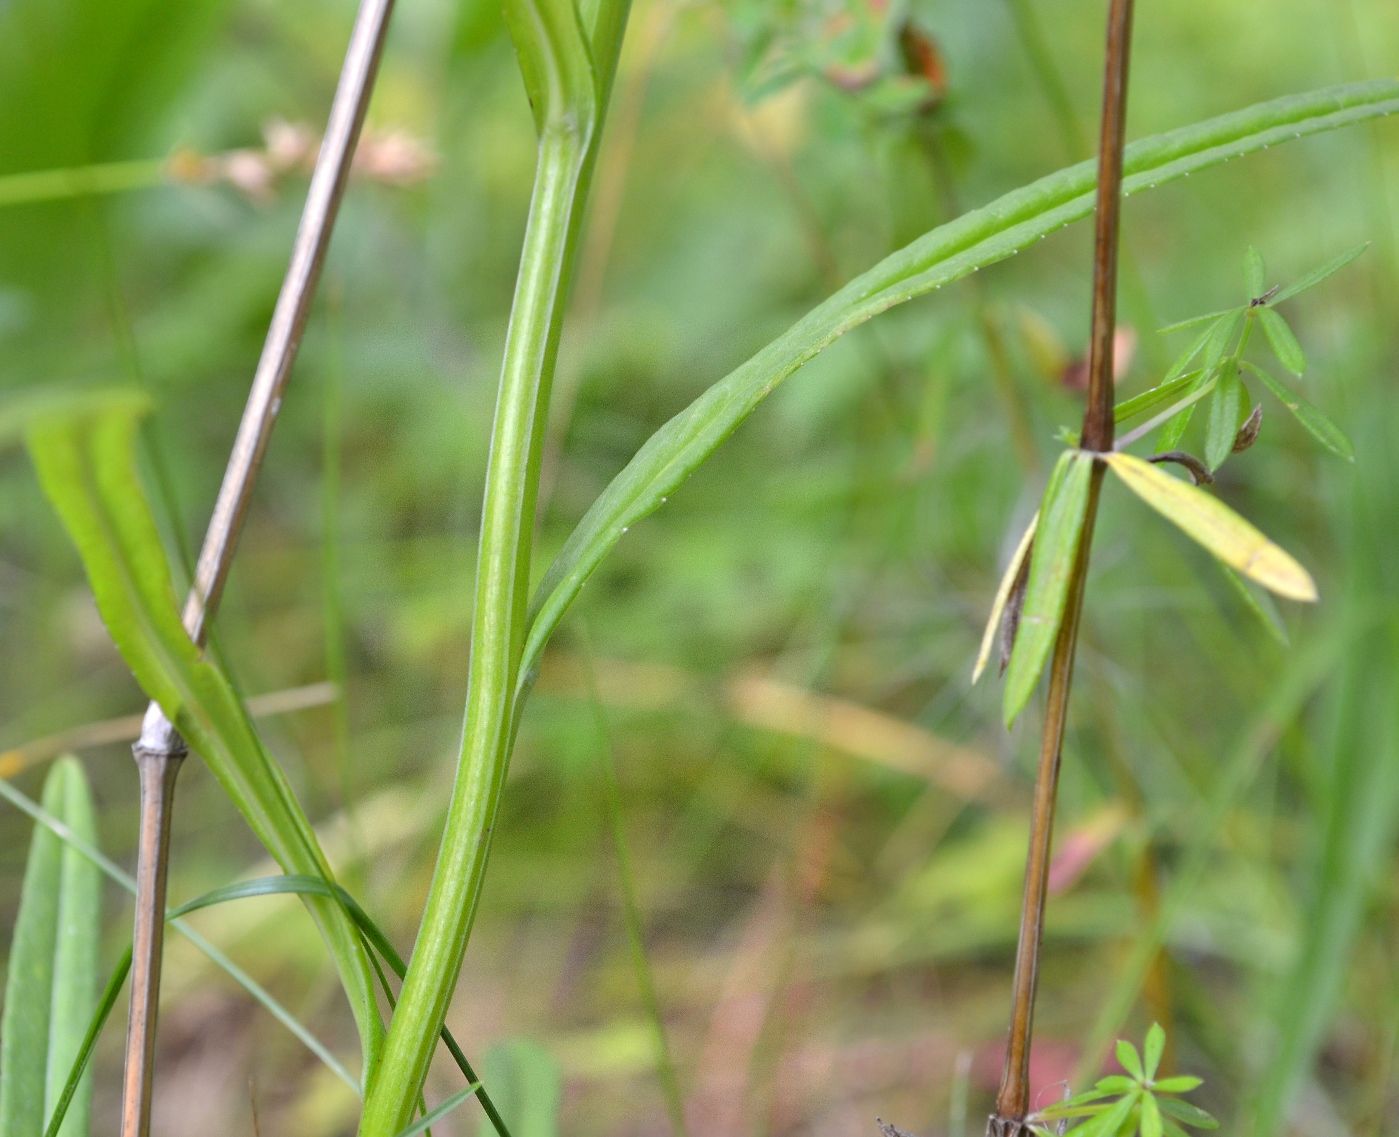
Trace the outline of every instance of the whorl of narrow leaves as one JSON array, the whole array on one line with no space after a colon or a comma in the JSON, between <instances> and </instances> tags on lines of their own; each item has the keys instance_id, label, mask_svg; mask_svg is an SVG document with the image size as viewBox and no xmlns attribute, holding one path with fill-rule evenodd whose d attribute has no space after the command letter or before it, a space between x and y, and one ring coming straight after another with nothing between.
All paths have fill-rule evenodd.
<instances>
[{"instance_id":1,"label":"whorl of narrow leaves","mask_svg":"<svg viewBox=\"0 0 1399 1137\"><path fill-rule=\"evenodd\" d=\"M1278 595L1300 601L1316 601L1318 592L1309 573L1290 555L1212 495L1167 474L1157 466L1129 454L1119 452L1102 456L1112 471L1132 491L1225 564Z\"/></svg>"},{"instance_id":2,"label":"whorl of narrow leaves","mask_svg":"<svg viewBox=\"0 0 1399 1137\"><path fill-rule=\"evenodd\" d=\"M100 876L98 868L45 827L34 828L10 951L0 1043L0 1132L9 1137L39 1137L62 1096L68 1074L79 1051L95 1001L97 948L100 937ZM62 758L51 769L43 788L43 807L89 844L96 843L96 823L90 791L80 765L73 758ZM61 1137L86 1137L89 1127L91 1084L87 1077L80 1084L59 1133Z\"/></svg>"},{"instance_id":3,"label":"whorl of narrow leaves","mask_svg":"<svg viewBox=\"0 0 1399 1137\"><path fill-rule=\"evenodd\" d=\"M1002 715L1009 726L1028 701L1051 654L1063 617L1086 514L1093 457L1082 451L1066 451L1058 460L1044 495L1019 627L1007 670Z\"/></svg>"}]
</instances>

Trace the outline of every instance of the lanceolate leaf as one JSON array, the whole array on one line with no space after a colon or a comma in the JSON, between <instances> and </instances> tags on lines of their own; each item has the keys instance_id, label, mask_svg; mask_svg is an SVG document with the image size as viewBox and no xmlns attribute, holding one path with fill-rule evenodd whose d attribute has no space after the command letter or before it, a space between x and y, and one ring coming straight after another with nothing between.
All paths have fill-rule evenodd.
<instances>
[{"instance_id":1,"label":"lanceolate leaf","mask_svg":"<svg viewBox=\"0 0 1399 1137\"><path fill-rule=\"evenodd\" d=\"M985 668L996 641L996 634L1004 616L1007 602L1032 544L1039 517L1038 511L1030 522L1017 545L998 587L983 635L972 675L973 684L978 681Z\"/></svg>"},{"instance_id":2,"label":"lanceolate leaf","mask_svg":"<svg viewBox=\"0 0 1399 1137\"><path fill-rule=\"evenodd\" d=\"M100 938L100 875L96 867L46 828L36 827L30 848L10 952L0 1043L0 1133L17 1137L39 1137L63 1091L69 1070L80 1049L96 995L97 946ZM59 759L46 779L42 805L86 842L96 843L96 827L91 795L81 768L73 758ZM61 1137L86 1137L89 1126L91 1078L81 1082L60 1133Z\"/></svg>"},{"instance_id":3,"label":"lanceolate leaf","mask_svg":"<svg viewBox=\"0 0 1399 1137\"><path fill-rule=\"evenodd\" d=\"M1087 506L1092 465L1092 456L1080 451L1069 451L1060 456L1046 489L1031 560L1023 612L1006 675L1003 709L1004 720L1009 726L1028 702L1050 655L1062 621Z\"/></svg>"},{"instance_id":4,"label":"lanceolate leaf","mask_svg":"<svg viewBox=\"0 0 1399 1137\"><path fill-rule=\"evenodd\" d=\"M1047 176L928 233L851 282L710 389L654 434L587 512L543 578L533 599L520 671L520 690L528 689L544 645L585 582L627 528L651 513L789 376L842 335L881 312L1012 255L1050 233L1091 213L1097 165L1093 160ZM1126 149L1123 192L1138 192L1277 143L1391 113L1399 108L1399 82L1386 80L1347 86L1276 100L1137 142Z\"/></svg>"},{"instance_id":5,"label":"lanceolate leaf","mask_svg":"<svg viewBox=\"0 0 1399 1137\"><path fill-rule=\"evenodd\" d=\"M1232 452L1247 403L1247 394L1238 376L1238 364L1230 358L1222 363L1216 390L1210 401L1206 433L1205 452L1206 463L1211 471L1217 470Z\"/></svg>"},{"instance_id":6,"label":"lanceolate leaf","mask_svg":"<svg viewBox=\"0 0 1399 1137\"><path fill-rule=\"evenodd\" d=\"M331 878L330 870L313 831L282 772L263 747L230 683L216 666L202 658L183 628L167 561L134 466L134 440L138 408L117 403L100 414L42 416L29 427L27 440L44 488L79 550L100 612L119 651L146 693L158 703L194 749L207 763L263 844L287 871ZM370 964L352 922L337 902L310 896L305 900L333 953L359 1026L368 1073L375 1063L382 1033Z\"/></svg>"},{"instance_id":7,"label":"lanceolate leaf","mask_svg":"<svg viewBox=\"0 0 1399 1137\"><path fill-rule=\"evenodd\" d=\"M1255 310L1260 323L1271 348L1278 359L1288 370L1299 376L1306 371L1306 360L1302 349L1286 320L1277 312L1270 307L1261 307Z\"/></svg>"},{"instance_id":8,"label":"lanceolate leaf","mask_svg":"<svg viewBox=\"0 0 1399 1137\"><path fill-rule=\"evenodd\" d=\"M1256 298L1261 296L1265 290L1265 268L1263 260L1257 249L1250 245L1246 251L1245 260L1245 277L1247 290L1251 298Z\"/></svg>"},{"instance_id":9,"label":"lanceolate leaf","mask_svg":"<svg viewBox=\"0 0 1399 1137\"><path fill-rule=\"evenodd\" d=\"M1244 364L1322 445L1347 461L1354 462L1354 450L1350 439L1325 413L1282 384L1265 370L1251 363Z\"/></svg>"},{"instance_id":10,"label":"lanceolate leaf","mask_svg":"<svg viewBox=\"0 0 1399 1137\"><path fill-rule=\"evenodd\" d=\"M1365 242L1341 254L1304 276L1293 284L1284 287L1270 299L1269 304L1277 304L1291 298L1323 281L1361 255L1368 247L1369 243Z\"/></svg>"},{"instance_id":11,"label":"lanceolate leaf","mask_svg":"<svg viewBox=\"0 0 1399 1137\"><path fill-rule=\"evenodd\" d=\"M1118 452L1104 456L1111 470L1137 495L1227 565L1279 595L1301 601L1313 601L1318 597L1313 579L1296 560L1215 497L1163 472L1159 467L1129 454Z\"/></svg>"}]
</instances>

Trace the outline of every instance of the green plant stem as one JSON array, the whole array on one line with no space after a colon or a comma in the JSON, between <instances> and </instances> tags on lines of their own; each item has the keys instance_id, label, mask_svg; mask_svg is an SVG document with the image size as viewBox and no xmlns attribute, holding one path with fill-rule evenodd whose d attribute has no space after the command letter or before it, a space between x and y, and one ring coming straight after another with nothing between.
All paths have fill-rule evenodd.
<instances>
[{"instance_id":1,"label":"green plant stem","mask_svg":"<svg viewBox=\"0 0 1399 1137\"><path fill-rule=\"evenodd\" d=\"M409 1125L463 961L484 878L494 826L517 725L515 691L525 636L532 534L549 395L570 279L578 250L582 216L630 0L614 0L596 12L590 91L580 92L572 6L521 3L507 9L539 126L539 147L533 192L505 348L484 495L462 749L443 837L412 958L386 1042L382 1068L369 1087L360 1129L361 1137L393 1137Z\"/></svg>"},{"instance_id":2,"label":"green plant stem","mask_svg":"<svg viewBox=\"0 0 1399 1137\"><path fill-rule=\"evenodd\" d=\"M481 888L512 739L512 694L522 646L529 570L532 522L538 477L538 427L543 421L566 289L565 268L581 204L578 185L589 143L575 132L550 129L541 139L535 186L507 342L491 448L481 532L464 732L458 773L416 947L389 1034L381 1076L371 1088L361 1128L363 1135L396 1134L411 1121L413 1098L422 1082L462 963Z\"/></svg>"},{"instance_id":3,"label":"green plant stem","mask_svg":"<svg viewBox=\"0 0 1399 1137\"><path fill-rule=\"evenodd\" d=\"M66 200L117 193L160 186L168 183L167 164L164 159L137 159L78 167L30 171L0 177L0 207Z\"/></svg>"},{"instance_id":4,"label":"green plant stem","mask_svg":"<svg viewBox=\"0 0 1399 1137\"><path fill-rule=\"evenodd\" d=\"M988 1121L987 1137L1013 1137L1022 1132L1030 1106L1029 1069L1034 1007L1043 932L1057 789L1074 662L1092 540L1104 471L1102 462L1095 462L1063 621L1055 645L1037 775L1013 986L1011 1029L995 1111ZM1112 449L1114 428L1113 345L1115 327L1119 222L1133 0L1110 0L1099 165L1088 392L1081 437L1085 450L1102 452Z\"/></svg>"}]
</instances>

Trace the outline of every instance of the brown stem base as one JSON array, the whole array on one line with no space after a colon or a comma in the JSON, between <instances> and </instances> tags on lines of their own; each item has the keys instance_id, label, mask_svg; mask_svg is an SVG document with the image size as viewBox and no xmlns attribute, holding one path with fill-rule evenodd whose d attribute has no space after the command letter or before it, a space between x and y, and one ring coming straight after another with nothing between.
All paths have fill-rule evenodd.
<instances>
[{"instance_id":1,"label":"brown stem base","mask_svg":"<svg viewBox=\"0 0 1399 1137\"><path fill-rule=\"evenodd\" d=\"M1036 1137L1034 1131L1024 1119L1005 1118L993 1113L988 1119L986 1133L986 1137Z\"/></svg>"}]
</instances>

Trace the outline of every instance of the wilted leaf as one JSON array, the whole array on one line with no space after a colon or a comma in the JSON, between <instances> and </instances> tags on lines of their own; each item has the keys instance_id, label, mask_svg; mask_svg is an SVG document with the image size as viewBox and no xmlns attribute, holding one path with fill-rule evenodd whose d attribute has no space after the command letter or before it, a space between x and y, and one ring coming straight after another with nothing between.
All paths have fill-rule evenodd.
<instances>
[{"instance_id":1,"label":"wilted leaf","mask_svg":"<svg viewBox=\"0 0 1399 1137\"><path fill-rule=\"evenodd\" d=\"M978 681L990 657L1009 597L1032 543L1039 517L1038 511L1031 520L1014 551L996 592L975 663L972 678L973 683Z\"/></svg>"},{"instance_id":2,"label":"wilted leaf","mask_svg":"<svg viewBox=\"0 0 1399 1137\"><path fill-rule=\"evenodd\" d=\"M1003 707L1004 722L1011 724L1030 698L1052 650L1063 616L1087 505L1093 457L1080 451L1069 451L1061 455L1050 478L1040 511L1020 627L1007 671Z\"/></svg>"},{"instance_id":3,"label":"wilted leaf","mask_svg":"<svg viewBox=\"0 0 1399 1137\"><path fill-rule=\"evenodd\" d=\"M1206 492L1172 477L1148 462L1119 451L1103 456L1112 470L1136 494L1226 564L1279 595L1301 601L1314 601L1318 596L1312 578L1296 560L1223 503Z\"/></svg>"}]
</instances>

